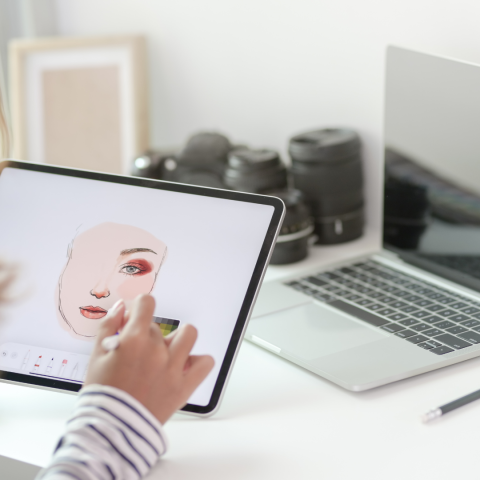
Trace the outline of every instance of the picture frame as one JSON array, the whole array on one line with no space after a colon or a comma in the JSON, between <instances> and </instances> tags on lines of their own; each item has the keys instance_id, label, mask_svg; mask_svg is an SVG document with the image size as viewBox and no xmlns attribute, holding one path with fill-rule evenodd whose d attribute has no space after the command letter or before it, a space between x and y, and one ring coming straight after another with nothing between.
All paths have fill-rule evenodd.
<instances>
[{"instance_id":1,"label":"picture frame","mask_svg":"<svg viewBox=\"0 0 480 480\"><path fill-rule=\"evenodd\" d=\"M132 160L149 147L148 110L148 94L145 38L140 35L101 37L60 37L13 40L9 46L10 78L10 103L14 158L48 164L121 174L128 174Z\"/></svg>"}]
</instances>

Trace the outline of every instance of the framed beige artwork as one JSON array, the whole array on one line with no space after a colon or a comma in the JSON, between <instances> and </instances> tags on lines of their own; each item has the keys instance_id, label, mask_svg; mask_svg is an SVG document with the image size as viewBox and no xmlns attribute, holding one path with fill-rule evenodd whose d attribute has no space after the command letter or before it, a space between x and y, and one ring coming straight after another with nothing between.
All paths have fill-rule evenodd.
<instances>
[{"instance_id":1,"label":"framed beige artwork","mask_svg":"<svg viewBox=\"0 0 480 480\"><path fill-rule=\"evenodd\" d=\"M65 37L12 41L9 51L10 71L10 103L13 137L13 154L15 158L30 161L107 172L128 174L130 163L134 157L149 147L146 48L144 37L137 36L111 37Z\"/></svg>"}]
</instances>

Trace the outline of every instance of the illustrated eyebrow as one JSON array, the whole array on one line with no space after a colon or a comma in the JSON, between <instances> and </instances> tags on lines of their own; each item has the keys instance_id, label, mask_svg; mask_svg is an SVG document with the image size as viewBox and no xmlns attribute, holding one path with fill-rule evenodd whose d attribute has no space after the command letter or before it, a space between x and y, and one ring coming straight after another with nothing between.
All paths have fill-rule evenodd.
<instances>
[{"instance_id":1,"label":"illustrated eyebrow","mask_svg":"<svg viewBox=\"0 0 480 480\"><path fill-rule=\"evenodd\" d=\"M146 248L134 248L130 249L126 249L121 251L120 254L121 256L139 252L150 252L156 254L158 254L157 253L150 249Z\"/></svg>"}]
</instances>

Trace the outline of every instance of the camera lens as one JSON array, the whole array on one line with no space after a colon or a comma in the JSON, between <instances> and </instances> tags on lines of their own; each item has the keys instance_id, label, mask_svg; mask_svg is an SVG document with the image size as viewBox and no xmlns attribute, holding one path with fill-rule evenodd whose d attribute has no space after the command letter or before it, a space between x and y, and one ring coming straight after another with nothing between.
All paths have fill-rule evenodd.
<instances>
[{"instance_id":1,"label":"camera lens","mask_svg":"<svg viewBox=\"0 0 480 480\"><path fill-rule=\"evenodd\" d=\"M253 193L260 193L269 190L285 188L287 185L287 171L278 154L276 151L265 149L259 149L255 150L246 148L242 148L231 151L228 156L228 165L225 171L224 178L224 182L230 189Z\"/></svg>"},{"instance_id":2,"label":"camera lens","mask_svg":"<svg viewBox=\"0 0 480 480\"><path fill-rule=\"evenodd\" d=\"M333 129L329 128L309 132L290 138L289 151L292 161L292 173L294 186L303 192L314 216L315 230L320 244L329 244L340 243L358 238L362 234L364 221L363 178L360 151L360 140L356 132L348 129Z\"/></svg>"},{"instance_id":3,"label":"camera lens","mask_svg":"<svg viewBox=\"0 0 480 480\"><path fill-rule=\"evenodd\" d=\"M291 189L283 189L285 190L269 191L268 195L279 197L285 203L286 209L285 217L271 258L270 263L274 265L278 265L291 263L299 261L305 258L308 253L308 240L314 229L310 211L304 200L304 196L299 190Z\"/></svg>"}]
</instances>

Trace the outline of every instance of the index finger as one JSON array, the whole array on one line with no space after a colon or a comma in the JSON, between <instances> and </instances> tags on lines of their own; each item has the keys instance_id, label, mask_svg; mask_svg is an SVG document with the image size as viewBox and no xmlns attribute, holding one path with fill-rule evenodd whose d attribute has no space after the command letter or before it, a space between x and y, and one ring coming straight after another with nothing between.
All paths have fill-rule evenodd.
<instances>
[{"instance_id":1,"label":"index finger","mask_svg":"<svg viewBox=\"0 0 480 480\"><path fill-rule=\"evenodd\" d=\"M149 335L155 304L154 298L150 295L139 295L134 301L129 313L129 318L121 333L121 338L139 335Z\"/></svg>"}]
</instances>

